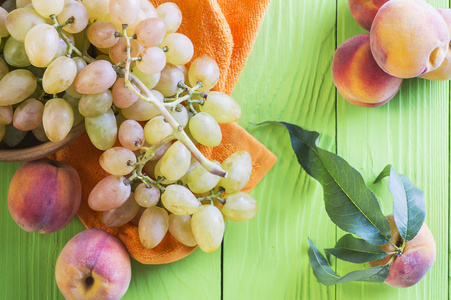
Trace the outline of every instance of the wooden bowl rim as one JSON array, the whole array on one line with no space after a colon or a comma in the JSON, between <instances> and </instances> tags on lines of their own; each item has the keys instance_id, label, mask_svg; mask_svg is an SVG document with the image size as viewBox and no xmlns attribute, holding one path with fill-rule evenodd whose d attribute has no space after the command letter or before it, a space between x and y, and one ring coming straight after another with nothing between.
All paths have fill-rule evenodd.
<instances>
[{"instance_id":1,"label":"wooden bowl rim","mask_svg":"<svg viewBox=\"0 0 451 300\"><path fill-rule=\"evenodd\" d=\"M35 146L21 149L0 149L0 162L22 162L36 160L50 155L54 153L68 145L82 134L85 130L85 125L83 121L80 124L76 125L62 141L56 142L49 141Z\"/></svg>"}]
</instances>

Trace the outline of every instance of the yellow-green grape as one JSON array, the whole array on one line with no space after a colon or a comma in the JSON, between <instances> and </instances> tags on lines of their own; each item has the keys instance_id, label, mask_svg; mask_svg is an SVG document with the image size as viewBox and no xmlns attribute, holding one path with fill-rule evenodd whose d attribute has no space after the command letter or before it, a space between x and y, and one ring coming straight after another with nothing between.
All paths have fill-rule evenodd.
<instances>
[{"instance_id":1,"label":"yellow-green grape","mask_svg":"<svg viewBox=\"0 0 451 300\"><path fill-rule=\"evenodd\" d=\"M89 19L94 20L92 19L97 19L106 15L109 11L109 0L83 0L82 3L85 7L86 8L88 13Z\"/></svg>"},{"instance_id":2,"label":"yellow-green grape","mask_svg":"<svg viewBox=\"0 0 451 300\"><path fill-rule=\"evenodd\" d=\"M27 34L30 30L32 28L40 24L45 24L46 20L41 16L35 10L31 8L19 8L10 12L7 16L5 20L5 24L8 31L11 35L15 39L20 42L24 42Z\"/></svg>"},{"instance_id":3,"label":"yellow-green grape","mask_svg":"<svg viewBox=\"0 0 451 300\"><path fill-rule=\"evenodd\" d=\"M143 207L150 207L155 206L158 204L160 197L160 191L157 186L153 184L149 184L149 186L145 186L147 185L143 183L141 183L136 187L135 192L135 199L138 204Z\"/></svg>"},{"instance_id":4,"label":"yellow-green grape","mask_svg":"<svg viewBox=\"0 0 451 300\"><path fill-rule=\"evenodd\" d=\"M81 71L77 76L74 83L76 91L82 94L95 94L100 93L108 89L115 83L117 76L110 62L103 60L96 60L81 70Z\"/></svg>"},{"instance_id":5,"label":"yellow-green grape","mask_svg":"<svg viewBox=\"0 0 451 300\"><path fill-rule=\"evenodd\" d=\"M155 206L154 207L150 207L145 210L140 219L138 227L138 232L140 240L142 244L145 248L151 249L155 247L162 241L168 230L169 224L169 217L167 212L165 209Z\"/></svg>"},{"instance_id":6,"label":"yellow-green grape","mask_svg":"<svg viewBox=\"0 0 451 300\"><path fill-rule=\"evenodd\" d=\"M124 116L128 119L139 121L147 121L161 114L157 107L156 107L151 103L145 101L141 99L136 100L131 106L124 108L121 111ZM151 92L162 104L164 98L162 94L157 91L153 90Z\"/></svg>"},{"instance_id":7,"label":"yellow-green grape","mask_svg":"<svg viewBox=\"0 0 451 300\"><path fill-rule=\"evenodd\" d=\"M194 116L190 119L188 124L191 135L201 144L210 147L214 147L219 145L222 139L222 133L218 123L213 117L208 114L204 112L200 112Z\"/></svg>"},{"instance_id":8,"label":"yellow-green grape","mask_svg":"<svg viewBox=\"0 0 451 300\"><path fill-rule=\"evenodd\" d=\"M132 151L138 150L137 144L143 145L144 141L144 131L141 125L137 121L131 120L126 120L119 126L118 137L119 141L122 146Z\"/></svg>"},{"instance_id":9,"label":"yellow-green grape","mask_svg":"<svg viewBox=\"0 0 451 300\"><path fill-rule=\"evenodd\" d=\"M139 51L137 55L142 59L136 62L136 66L144 73L150 74L159 73L162 71L166 64L166 58L165 54L161 48L155 47L147 47L149 48L144 48Z\"/></svg>"},{"instance_id":10,"label":"yellow-green grape","mask_svg":"<svg viewBox=\"0 0 451 300\"><path fill-rule=\"evenodd\" d=\"M180 8L174 3L169 2L159 5L156 9L159 18L163 19L166 25L166 34L169 34L175 32L180 26L182 19L182 14Z\"/></svg>"},{"instance_id":11,"label":"yellow-green grape","mask_svg":"<svg viewBox=\"0 0 451 300\"><path fill-rule=\"evenodd\" d=\"M191 215L180 215L170 214L169 217L169 231L172 236L178 241L183 244L189 247L193 247L197 245L197 243L192 232L191 225Z\"/></svg>"},{"instance_id":12,"label":"yellow-green grape","mask_svg":"<svg viewBox=\"0 0 451 300\"><path fill-rule=\"evenodd\" d=\"M30 98L20 103L14 111L13 122L14 127L20 130L27 131L32 130L38 126L42 121L44 107L43 103L34 98Z\"/></svg>"},{"instance_id":13,"label":"yellow-green grape","mask_svg":"<svg viewBox=\"0 0 451 300\"><path fill-rule=\"evenodd\" d=\"M110 0L109 7L109 12L113 21L119 24L133 24L137 18L139 14L140 8L140 0Z\"/></svg>"},{"instance_id":14,"label":"yellow-green grape","mask_svg":"<svg viewBox=\"0 0 451 300\"><path fill-rule=\"evenodd\" d=\"M86 9L81 2L74 0L66 0L63 8L61 12L57 17L59 23L62 24L72 17L74 18L73 22L63 27L64 31L71 33L79 33L85 29L89 22L88 13Z\"/></svg>"},{"instance_id":15,"label":"yellow-green grape","mask_svg":"<svg viewBox=\"0 0 451 300\"><path fill-rule=\"evenodd\" d=\"M187 178L189 174L194 168L195 167L200 164L198 160L194 157L191 157L191 161L190 166L186 174L181 178L178 180L182 182L182 185L187 185Z\"/></svg>"},{"instance_id":16,"label":"yellow-green grape","mask_svg":"<svg viewBox=\"0 0 451 300\"><path fill-rule=\"evenodd\" d=\"M177 180L184 176L188 170L190 165L191 159L191 152L179 141L177 141L173 144L172 144L161 159L160 170L164 177L170 180Z\"/></svg>"},{"instance_id":17,"label":"yellow-green grape","mask_svg":"<svg viewBox=\"0 0 451 300\"><path fill-rule=\"evenodd\" d=\"M197 193L199 194L207 192L213 189L218 183L221 177L210 173L201 165L199 164L190 171L187 176L187 183L189 188L193 193ZM220 163L216 161L213 162L220 166Z\"/></svg>"},{"instance_id":18,"label":"yellow-green grape","mask_svg":"<svg viewBox=\"0 0 451 300\"><path fill-rule=\"evenodd\" d=\"M64 91L71 86L74 81L77 74L77 67L75 62L71 58L64 56L60 56L51 63L47 68L44 74L42 81L42 85L45 92L49 94L56 94Z\"/></svg>"},{"instance_id":19,"label":"yellow-green grape","mask_svg":"<svg viewBox=\"0 0 451 300\"><path fill-rule=\"evenodd\" d=\"M22 8L28 5L29 4L31 4L31 0L16 0L16 7L18 8Z\"/></svg>"},{"instance_id":20,"label":"yellow-green grape","mask_svg":"<svg viewBox=\"0 0 451 300\"><path fill-rule=\"evenodd\" d=\"M117 136L117 126L116 119L114 113L110 107L106 113L97 117L91 118L85 118L85 124L86 130L90 139L94 146L100 150L106 150L114 146Z\"/></svg>"},{"instance_id":21,"label":"yellow-green grape","mask_svg":"<svg viewBox=\"0 0 451 300\"><path fill-rule=\"evenodd\" d=\"M103 152L99 159L99 163L102 168L108 173L115 175L126 175L132 172L134 168L133 166L136 162L136 158L135 154L131 151L125 148L121 147L113 147Z\"/></svg>"},{"instance_id":22,"label":"yellow-green grape","mask_svg":"<svg viewBox=\"0 0 451 300\"><path fill-rule=\"evenodd\" d=\"M187 124L189 119L188 114L188 112L185 106L181 105L179 105L178 108L175 108L169 111L169 112L172 116L177 122L180 125L184 128L185 128Z\"/></svg>"},{"instance_id":23,"label":"yellow-green grape","mask_svg":"<svg viewBox=\"0 0 451 300\"><path fill-rule=\"evenodd\" d=\"M144 128L145 141L152 145L154 145L161 141L168 136L173 133L173 130L170 124L165 121L163 116L156 116L147 122Z\"/></svg>"},{"instance_id":24,"label":"yellow-green grape","mask_svg":"<svg viewBox=\"0 0 451 300\"><path fill-rule=\"evenodd\" d=\"M161 159L155 164L154 173L155 178L159 179L159 178L163 177L163 173L162 175L160 168L161 163ZM172 184L178 181L176 180L172 180L164 179L164 180L159 183L166 185L171 184Z\"/></svg>"},{"instance_id":25,"label":"yellow-green grape","mask_svg":"<svg viewBox=\"0 0 451 300\"><path fill-rule=\"evenodd\" d=\"M226 203L222 207L222 212L224 216L232 221L239 222L248 220L254 217L257 213L258 209L258 205L255 199L248 194L243 192L238 192L236 193L230 194L225 197Z\"/></svg>"},{"instance_id":26,"label":"yellow-green grape","mask_svg":"<svg viewBox=\"0 0 451 300\"><path fill-rule=\"evenodd\" d=\"M2 141L6 146L10 147L14 147L18 145L25 137L27 133L26 131L22 131L14 127L12 123L8 125L4 125L6 126L4 135Z\"/></svg>"},{"instance_id":27,"label":"yellow-green grape","mask_svg":"<svg viewBox=\"0 0 451 300\"><path fill-rule=\"evenodd\" d=\"M136 66L132 68L132 72L146 87L150 90L154 88L158 83L160 79L161 75L161 72L152 74L148 74L144 73Z\"/></svg>"},{"instance_id":28,"label":"yellow-green grape","mask_svg":"<svg viewBox=\"0 0 451 300\"><path fill-rule=\"evenodd\" d=\"M146 47L152 47L161 43L165 35L166 31L166 24L162 19L153 17L152 18L148 18L138 23L135 29L135 33L137 37L137 41L141 46Z\"/></svg>"},{"instance_id":29,"label":"yellow-green grape","mask_svg":"<svg viewBox=\"0 0 451 300\"><path fill-rule=\"evenodd\" d=\"M201 207L193 214L191 222L192 231L195 239L200 249L208 253L214 252L216 250L220 247L222 241L225 228L225 224L223 216L218 208L212 205L205 205Z\"/></svg>"},{"instance_id":30,"label":"yellow-green grape","mask_svg":"<svg viewBox=\"0 0 451 300\"><path fill-rule=\"evenodd\" d=\"M236 121L240 118L241 114L241 107L233 98L226 94L221 92L214 91L207 93L207 98L204 105L200 106L200 111L205 112L209 114L219 123L231 123Z\"/></svg>"},{"instance_id":31,"label":"yellow-green grape","mask_svg":"<svg viewBox=\"0 0 451 300\"><path fill-rule=\"evenodd\" d=\"M183 65L187 63L192 59L194 52L194 47L190 39L186 36L182 34L178 33L172 33L167 35L163 40L160 45L161 48L167 48L165 53L167 62L176 65Z\"/></svg>"},{"instance_id":32,"label":"yellow-green grape","mask_svg":"<svg viewBox=\"0 0 451 300\"><path fill-rule=\"evenodd\" d=\"M86 61L83 58L79 57L74 57L73 60L75 62L77 69L77 76L87 65ZM80 99L80 98L84 95L76 91L74 83L74 81L66 90L67 93L72 97Z\"/></svg>"},{"instance_id":33,"label":"yellow-green grape","mask_svg":"<svg viewBox=\"0 0 451 300\"><path fill-rule=\"evenodd\" d=\"M166 187L165 191L161 194L161 200L165 208L172 213L179 215L189 215L195 213L199 208L199 202L197 199L189 189L183 186L175 184L173 184Z\"/></svg>"},{"instance_id":34,"label":"yellow-green grape","mask_svg":"<svg viewBox=\"0 0 451 300\"><path fill-rule=\"evenodd\" d=\"M54 27L50 25L46 24L39 24L34 27L30 30L26 36L25 41L25 49L29 59L32 64L38 67L43 67L50 63L54 57L57 52L60 39L58 33Z\"/></svg>"},{"instance_id":35,"label":"yellow-green grape","mask_svg":"<svg viewBox=\"0 0 451 300\"><path fill-rule=\"evenodd\" d=\"M80 99L78 108L80 112L84 117L88 117L90 118L99 116L107 112L107 110L112 106L113 100L111 91L107 89L107 90L96 94L92 94L84 95Z\"/></svg>"},{"instance_id":36,"label":"yellow-green grape","mask_svg":"<svg viewBox=\"0 0 451 300\"><path fill-rule=\"evenodd\" d=\"M91 191L88 197L88 204L90 208L96 211L108 211L119 207L130 197L131 193L131 189L130 185L125 183L126 179L122 176L109 175L96 184L96 185Z\"/></svg>"},{"instance_id":37,"label":"yellow-green grape","mask_svg":"<svg viewBox=\"0 0 451 300\"><path fill-rule=\"evenodd\" d=\"M32 0L32 4L35 10L42 16L46 18L47 18L51 15L56 15L60 14L63 9L65 0Z\"/></svg>"},{"instance_id":38,"label":"yellow-green grape","mask_svg":"<svg viewBox=\"0 0 451 300\"><path fill-rule=\"evenodd\" d=\"M36 88L37 84L35 76L29 71L24 69L18 69L10 72L5 75L0 81L0 106L11 105L21 102L27 98L32 95Z\"/></svg>"},{"instance_id":39,"label":"yellow-green grape","mask_svg":"<svg viewBox=\"0 0 451 300\"><path fill-rule=\"evenodd\" d=\"M0 124L5 125L7 125L11 123L13 119L13 109L11 105L7 105L5 106L0 106Z\"/></svg>"},{"instance_id":40,"label":"yellow-green grape","mask_svg":"<svg viewBox=\"0 0 451 300\"><path fill-rule=\"evenodd\" d=\"M0 81L9 71L9 69L7 64L4 59L0 57Z\"/></svg>"},{"instance_id":41,"label":"yellow-green grape","mask_svg":"<svg viewBox=\"0 0 451 300\"><path fill-rule=\"evenodd\" d=\"M32 130L33 135L41 142L45 142L49 141L49 140L45 132L42 121L37 127Z\"/></svg>"},{"instance_id":42,"label":"yellow-green grape","mask_svg":"<svg viewBox=\"0 0 451 300\"><path fill-rule=\"evenodd\" d=\"M155 87L155 89L162 93L166 97L170 97L176 94L178 88L177 84L180 82L184 82L184 74L179 68L174 65L167 63L165 67L161 72L160 79L158 83Z\"/></svg>"},{"instance_id":43,"label":"yellow-green grape","mask_svg":"<svg viewBox=\"0 0 451 300\"><path fill-rule=\"evenodd\" d=\"M192 63L189 69L188 73L189 81L192 86L196 85L198 81L202 82L202 87L197 90L200 91L208 91L216 85L219 80L220 73L219 68L215 60L210 57L206 56L202 56L195 59Z\"/></svg>"},{"instance_id":44,"label":"yellow-green grape","mask_svg":"<svg viewBox=\"0 0 451 300\"><path fill-rule=\"evenodd\" d=\"M64 92L63 99L64 99L70 104L73 110L74 116L74 121L73 126L75 126L79 124L80 122L84 120L84 118L80 113L78 109L78 104L80 99L70 96L67 92L65 94Z\"/></svg>"},{"instance_id":45,"label":"yellow-green grape","mask_svg":"<svg viewBox=\"0 0 451 300\"><path fill-rule=\"evenodd\" d=\"M119 227L127 223L133 219L138 213L141 208L135 200L132 192L129 197L122 205L117 208L108 211L104 211L102 215L102 222L106 227L113 228Z\"/></svg>"},{"instance_id":46,"label":"yellow-green grape","mask_svg":"<svg viewBox=\"0 0 451 300\"><path fill-rule=\"evenodd\" d=\"M46 102L44 108L42 120L45 132L50 141L57 142L63 140L67 135L70 131L73 125L74 116L72 108L69 103L65 100L61 98L54 98Z\"/></svg>"},{"instance_id":47,"label":"yellow-green grape","mask_svg":"<svg viewBox=\"0 0 451 300\"><path fill-rule=\"evenodd\" d=\"M6 16L7 18L8 12L2 7L0 7L0 36L1 38L9 36L10 34L7 29L5 22Z\"/></svg>"},{"instance_id":48,"label":"yellow-green grape","mask_svg":"<svg viewBox=\"0 0 451 300\"><path fill-rule=\"evenodd\" d=\"M8 39L4 46L3 53L5 59L8 64L14 67L18 67L19 68L28 66L31 64L26 53L24 43L22 43L16 40L11 36Z\"/></svg>"},{"instance_id":49,"label":"yellow-green grape","mask_svg":"<svg viewBox=\"0 0 451 300\"><path fill-rule=\"evenodd\" d=\"M231 194L239 191L245 187L249 180L252 170L252 159L249 153L245 151L237 151L231 155L222 163L222 167L227 173L226 178L221 178L217 186L222 186L227 194Z\"/></svg>"},{"instance_id":50,"label":"yellow-green grape","mask_svg":"<svg viewBox=\"0 0 451 300\"><path fill-rule=\"evenodd\" d=\"M4 124L0 124L0 141L2 141L4 136L5 136L6 129L6 125Z\"/></svg>"}]
</instances>

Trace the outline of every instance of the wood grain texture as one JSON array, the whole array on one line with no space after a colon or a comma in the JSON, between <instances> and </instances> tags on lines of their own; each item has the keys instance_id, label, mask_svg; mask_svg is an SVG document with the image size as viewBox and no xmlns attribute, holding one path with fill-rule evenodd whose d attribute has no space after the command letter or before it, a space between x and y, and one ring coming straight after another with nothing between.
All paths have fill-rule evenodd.
<instances>
[{"instance_id":1,"label":"wood grain texture","mask_svg":"<svg viewBox=\"0 0 451 300\"><path fill-rule=\"evenodd\" d=\"M224 299L335 299L334 287L326 287L318 283L311 270L307 254L309 235L320 248L335 243L335 228L325 213L320 185L301 171L291 147L288 134L285 129L272 126L253 127L245 122L260 122L268 120L287 121L322 133L320 145L335 152L335 93L331 73L331 63L335 45L335 6L333 1L288 1L272 0L252 53L232 95L243 105L243 115L239 123L277 155L279 161L251 194L259 202L259 212L254 219L241 223L228 222L224 242Z\"/></svg>"},{"instance_id":2,"label":"wood grain texture","mask_svg":"<svg viewBox=\"0 0 451 300\"><path fill-rule=\"evenodd\" d=\"M173 264L154 266L142 265L132 259L132 281L124 299L209 299L217 300L280 299L322 300L375 299L449 299L451 286L449 270L451 263L449 259L450 249L449 162L450 137L449 113L450 85L419 79L406 80L398 96L382 107L369 109L353 106L338 95L332 81L331 64L335 47L351 36L364 32L351 17L346 0L272 0L252 52L232 96L243 106L243 116L238 123L278 156L278 162L250 194L259 202L259 212L254 219L240 223L227 222L223 249L208 255L198 249L189 256ZM324 209L322 190L319 184L302 171L291 148L288 134L284 128L270 125L254 126L247 123L268 120L287 121L321 133L319 145L344 157L361 173L381 201L384 213L391 213L392 199L387 187L387 178L377 184L371 183L386 164L390 163L425 192L427 211L426 221L434 235L437 245L437 260L430 272L418 285L405 289L395 289L382 284L360 283L347 283L331 287L322 286L313 275L309 262L307 237L311 237L320 250L333 246L342 234L330 221ZM59 253L69 239L85 228L77 218L61 231L48 235L24 232L12 220L7 207L7 192L10 179L20 163L0 163L0 242L0 299L64 299L55 284L54 267ZM333 268L340 274L365 267L333 260ZM449 2L442 0L429 0L436 7L449 7Z\"/></svg>"}]
</instances>

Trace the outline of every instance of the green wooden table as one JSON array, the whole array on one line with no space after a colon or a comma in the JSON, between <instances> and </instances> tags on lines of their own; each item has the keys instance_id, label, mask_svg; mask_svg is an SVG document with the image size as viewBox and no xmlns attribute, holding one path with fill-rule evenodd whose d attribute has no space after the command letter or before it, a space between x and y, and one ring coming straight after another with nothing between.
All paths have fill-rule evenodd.
<instances>
[{"instance_id":1,"label":"green wooden table","mask_svg":"<svg viewBox=\"0 0 451 300\"><path fill-rule=\"evenodd\" d=\"M337 93L332 81L331 66L334 49L346 39L363 31L351 17L346 0L272 0L254 47L233 94L244 110L239 124L265 145L278 156L277 164L250 194L259 201L259 213L255 218L244 223L228 222L222 249L208 255L198 249L184 260L167 265L151 266L132 261L132 281L124 299L371 299L449 299L449 256L450 216L449 199L450 177L449 161L450 147L449 82L434 82L418 79L406 80L398 96L382 107L369 109L350 105ZM268 120L287 121L321 133L319 144L347 159L371 183L386 164L391 163L401 173L405 174L425 192L427 211L426 221L435 237L437 248L437 259L431 270L418 285L405 289L394 289L383 284L349 283L328 287L319 284L311 271L308 258L308 236L312 239L320 249L333 246L342 233L331 222L325 213L321 186L301 170L291 149L288 133L279 126L252 126L247 123ZM54 278L55 263L60 251L69 239L84 228L77 218L61 231L48 235L23 232L13 221L7 209L7 193L9 182L19 164L0 163L0 299L62 299ZM383 212L390 213L392 200L385 181L379 185L368 184L382 201ZM334 268L340 274L360 268L354 265L334 262ZM444 0L428 0L435 8L449 8L450 2Z\"/></svg>"}]
</instances>

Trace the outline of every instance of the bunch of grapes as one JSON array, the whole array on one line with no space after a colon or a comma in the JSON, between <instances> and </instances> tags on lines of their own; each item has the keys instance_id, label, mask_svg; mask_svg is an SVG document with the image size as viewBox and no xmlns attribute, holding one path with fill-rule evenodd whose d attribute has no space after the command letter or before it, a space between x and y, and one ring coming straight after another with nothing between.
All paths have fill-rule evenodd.
<instances>
[{"instance_id":1,"label":"bunch of grapes","mask_svg":"<svg viewBox=\"0 0 451 300\"><path fill-rule=\"evenodd\" d=\"M241 191L250 179L252 168L251 156L245 151L235 152L222 162L208 160L197 148L196 144L214 147L221 143L222 135L219 123L237 122L241 114L241 108L235 100L226 94L211 90L219 80L219 68L215 60L207 56L201 56L193 60L194 48L190 38L177 32L182 20L182 13L176 4L168 2L156 8L146 0L30 0L16 0L16 9L9 12L0 9L0 35L3 39L3 57L0 61L0 135L8 145L19 142L30 129L39 140L62 141L73 127L83 121L90 139L94 146L104 151L99 160L101 167L110 175L101 180L90 193L87 204L94 210L103 212L103 224L108 227L118 227L130 222L137 224L141 242L145 248L155 248L168 232L182 244L199 247L208 253L216 250L221 244L225 227L224 216L233 221L246 221L257 214L257 202L249 195ZM115 146L118 139L120 146Z\"/></svg>"}]
</instances>

